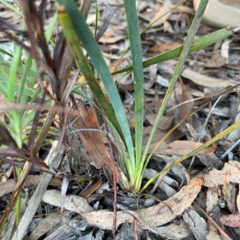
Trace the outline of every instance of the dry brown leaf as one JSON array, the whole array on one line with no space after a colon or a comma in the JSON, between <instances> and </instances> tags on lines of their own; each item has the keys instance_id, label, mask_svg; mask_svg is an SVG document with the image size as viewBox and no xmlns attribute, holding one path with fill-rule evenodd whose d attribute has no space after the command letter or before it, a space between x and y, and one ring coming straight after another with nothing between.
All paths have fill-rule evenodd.
<instances>
[{"instance_id":1,"label":"dry brown leaf","mask_svg":"<svg viewBox=\"0 0 240 240\"><path fill-rule=\"evenodd\" d=\"M240 227L240 214L235 215L231 214L233 215L222 216L220 219L221 222L225 225L232 227Z\"/></svg>"},{"instance_id":2,"label":"dry brown leaf","mask_svg":"<svg viewBox=\"0 0 240 240\"><path fill-rule=\"evenodd\" d=\"M188 210L183 214L183 218L184 220L188 225L194 235L196 239L201 240L205 240L207 235L207 225L204 219L194 210Z\"/></svg>"},{"instance_id":3,"label":"dry brown leaf","mask_svg":"<svg viewBox=\"0 0 240 240\"><path fill-rule=\"evenodd\" d=\"M226 63L229 63L229 54L230 44L232 41L232 39L229 40L228 38L227 40L225 40L221 47L221 56L226 59Z\"/></svg>"},{"instance_id":4,"label":"dry brown leaf","mask_svg":"<svg viewBox=\"0 0 240 240\"><path fill-rule=\"evenodd\" d=\"M163 23L163 31L166 32L174 33L174 31L172 25L171 26L170 22L166 21Z\"/></svg>"},{"instance_id":5,"label":"dry brown leaf","mask_svg":"<svg viewBox=\"0 0 240 240\"><path fill-rule=\"evenodd\" d=\"M153 143L152 145L156 144L157 142L161 140L168 131L169 130L161 130L157 129L155 133L152 141ZM166 141L171 142L175 140L179 139L185 135L182 133L177 129L176 129L167 137ZM143 145L146 145L148 139L152 128L151 126L147 126L149 127L145 127L144 130Z\"/></svg>"},{"instance_id":6,"label":"dry brown leaf","mask_svg":"<svg viewBox=\"0 0 240 240\"><path fill-rule=\"evenodd\" d=\"M59 212L49 214L46 218L42 220L32 232L28 239L29 240L34 240L38 239L43 235L49 231L51 229L57 224L62 221L62 218L67 217L70 213L70 212L65 210L63 213Z\"/></svg>"},{"instance_id":7,"label":"dry brown leaf","mask_svg":"<svg viewBox=\"0 0 240 240\"><path fill-rule=\"evenodd\" d=\"M237 198L236 200L237 196L237 191L236 184L229 183L231 184L227 184L226 195L225 197L228 207L232 214L236 214L237 212L236 204L238 207Z\"/></svg>"},{"instance_id":8,"label":"dry brown leaf","mask_svg":"<svg viewBox=\"0 0 240 240\"><path fill-rule=\"evenodd\" d=\"M147 2L139 2L138 11L139 12L141 12L147 9L149 5Z\"/></svg>"},{"instance_id":9,"label":"dry brown leaf","mask_svg":"<svg viewBox=\"0 0 240 240\"><path fill-rule=\"evenodd\" d=\"M128 189L128 182L126 177L122 171L119 171L119 169L115 162L112 160L110 155L105 145L103 135L100 129L99 130L99 125L97 117L94 108L90 107L86 108L83 104L80 104L78 109L73 110L73 112L69 114L70 121L73 122L74 129L75 129L77 134L81 139L84 146L88 151L89 155L92 160L95 167L99 169L104 168L107 172L107 170L112 173L113 164L115 164L115 171L117 182L123 187ZM109 177L109 181L111 181L110 179Z\"/></svg>"},{"instance_id":10,"label":"dry brown leaf","mask_svg":"<svg viewBox=\"0 0 240 240\"><path fill-rule=\"evenodd\" d=\"M151 22L151 18L147 15L149 14L143 13L145 14L139 13L138 12L138 17L145 20L147 22ZM154 30L155 30L155 29L154 28Z\"/></svg>"},{"instance_id":11,"label":"dry brown leaf","mask_svg":"<svg viewBox=\"0 0 240 240\"><path fill-rule=\"evenodd\" d=\"M144 82L144 90L150 90L148 89L152 88L156 81L157 69L158 71L156 63L155 65L151 65L149 68L149 79L146 79Z\"/></svg>"},{"instance_id":12,"label":"dry brown leaf","mask_svg":"<svg viewBox=\"0 0 240 240\"><path fill-rule=\"evenodd\" d=\"M175 123L177 123L182 119L190 114L194 105L194 102L190 100L194 99L193 98L189 90L188 86L184 85L179 82L177 82L175 86L175 91L174 96L176 99L178 104L185 103L177 107L175 114ZM181 132L186 133L187 131L185 124L181 124L178 128ZM185 122L191 123L192 121L192 117L189 117Z\"/></svg>"},{"instance_id":13,"label":"dry brown leaf","mask_svg":"<svg viewBox=\"0 0 240 240\"><path fill-rule=\"evenodd\" d=\"M156 13L151 20L151 22L153 22L160 17L161 17L159 20L152 25L152 27L156 27L159 26L168 19L168 17L173 13L169 12L167 15L166 12L168 12L170 10L170 6L169 6L165 4L166 5L164 5L159 9L156 11ZM160 16L164 16L162 17Z\"/></svg>"},{"instance_id":14,"label":"dry brown leaf","mask_svg":"<svg viewBox=\"0 0 240 240\"><path fill-rule=\"evenodd\" d=\"M4 196L6 194L14 191L16 185L16 181L13 179L11 179L6 182L1 184L0 185L0 197ZM23 186L26 186L35 185L39 183L42 177L42 175L28 175L26 178L26 179ZM50 185L56 185L61 186L62 182L62 180L58 178L53 177L51 180Z\"/></svg>"},{"instance_id":15,"label":"dry brown leaf","mask_svg":"<svg viewBox=\"0 0 240 240\"><path fill-rule=\"evenodd\" d=\"M188 86L184 85L181 85L182 90L182 94L181 99L178 99L178 103L184 103L183 105L180 105L178 108L179 115L180 119L184 118L184 117L189 115L192 111L193 105L194 107L194 102L190 100L194 99L193 98L189 90ZM188 118L187 121L190 122L191 122L191 118ZM185 104L184 102L186 102Z\"/></svg>"},{"instance_id":16,"label":"dry brown leaf","mask_svg":"<svg viewBox=\"0 0 240 240\"><path fill-rule=\"evenodd\" d=\"M195 83L201 86L211 87L218 88L223 88L227 87L234 86L236 83L228 81L228 80L214 78L203 75L191 70L190 68L187 68L182 72L181 76L185 78L189 79Z\"/></svg>"},{"instance_id":17,"label":"dry brown leaf","mask_svg":"<svg viewBox=\"0 0 240 240\"><path fill-rule=\"evenodd\" d=\"M174 154L177 155L182 156L186 155L195 150L203 145L204 144L199 142L181 141L175 141L167 143L165 142L164 142L158 147L154 154L157 155L163 154L174 155ZM210 154L214 152L216 148L216 144L215 144L210 147L205 149L198 153L200 155L205 155ZM150 153L154 148L156 144L151 144L149 150Z\"/></svg>"},{"instance_id":18,"label":"dry brown leaf","mask_svg":"<svg viewBox=\"0 0 240 240\"><path fill-rule=\"evenodd\" d=\"M165 130L169 129L170 125L171 126L173 118L175 117L173 116L163 116L161 119L160 123L158 125L158 129L161 130ZM156 119L157 115L158 114L152 113L148 113L146 116L146 118L151 125L153 126L153 125Z\"/></svg>"},{"instance_id":19,"label":"dry brown leaf","mask_svg":"<svg viewBox=\"0 0 240 240\"><path fill-rule=\"evenodd\" d=\"M211 213L212 212L214 207L218 202L218 191L217 193L218 188L216 187L211 187L213 188L208 188L207 192L206 201L206 211L207 213Z\"/></svg>"},{"instance_id":20,"label":"dry brown leaf","mask_svg":"<svg viewBox=\"0 0 240 240\"><path fill-rule=\"evenodd\" d=\"M206 237L207 240L214 240L212 239L217 240L222 240L222 239L219 235L218 229L215 227L211 221L208 221L208 229L209 227L208 233Z\"/></svg>"},{"instance_id":21,"label":"dry brown leaf","mask_svg":"<svg viewBox=\"0 0 240 240\"><path fill-rule=\"evenodd\" d=\"M111 168L112 160L105 146L103 137L102 132L99 131L99 126L96 114L93 107L86 108L81 104L80 104L78 109L74 110L71 117L71 121L74 121L74 119L78 119L73 123L74 127L77 131L76 133L78 134L82 141L85 147L88 151L91 158L96 168L100 169L104 167L109 167L111 171ZM87 130L88 128L93 129L91 130ZM84 130L80 131L82 130L80 129L86 129Z\"/></svg>"},{"instance_id":22,"label":"dry brown leaf","mask_svg":"<svg viewBox=\"0 0 240 240\"><path fill-rule=\"evenodd\" d=\"M180 46L181 46L181 44L176 42L164 42L166 43L158 44L157 44L150 48L149 51L158 52L165 52L171 50Z\"/></svg>"},{"instance_id":23,"label":"dry brown leaf","mask_svg":"<svg viewBox=\"0 0 240 240\"><path fill-rule=\"evenodd\" d=\"M142 209L137 212L129 211L121 211L117 212L117 221L116 225L117 227L121 224L127 222L134 222L137 218L143 229L144 228L154 228L165 224L173 220L177 216L183 213L192 203L198 194L201 189L202 184L203 180L203 175L199 175L191 180L189 184L185 186L176 194L172 197L166 200L161 203L154 206L146 209ZM85 217L89 224L96 226L102 229L107 229L111 230L113 226L113 221L114 213L105 210L96 211L85 213L80 213Z\"/></svg>"},{"instance_id":24,"label":"dry brown leaf","mask_svg":"<svg viewBox=\"0 0 240 240\"><path fill-rule=\"evenodd\" d=\"M229 161L229 162L224 164L224 166L222 170L212 169L209 173L205 175L203 185L207 187L212 187L220 185L223 185L225 181L228 183L240 183L240 163L236 161Z\"/></svg>"},{"instance_id":25,"label":"dry brown leaf","mask_svg":"<svg viewBox=\"0 0 240 240\"><path fill-rule=\"evenodd\" d=\"M218 68L224 66L226 63L227 58L226 60L226 58L221 56L219 52L220 51L215 51L211 57L207 62L203 64L205 67L212 68Z\"/></svg>"},{"instance_id":26,"label":"dry brown leaf","mask_svg":"<svg viewBox=\"0 0 240 240\"><path fill-rule=\"evenodd\" d=\"M126 36L121 36L107 37L104 35L99 41L100 43L107 44L112 44L122 40L126 38Z\"/></svg>"},{"instance_id":27,"label":"dry brown leaf","mask_svg":"<svg viewBox=\"0 0 240 240\"><path fill-rule=\"evenodd\" d=\"M84 198L89 198L98 188L99 190L99 188L102 184L102 178L100 177L97 182L96 182L88 187L88 188L83 190L80 195L80 196Z\"/></svg>"},{"instance_id":28,"label":"dry brown leaf","mask_svg":"<svg viewBox=\"0 0 240 240\"><path fill-rule=\"evenodd\" d=\"M239 185L238 188L239 186L237 198L236 199L236 203L238 211L239 214L240 212L240 184L237 185Z\"/></svg>"},{"instance_id":29,"label":"dry brown leaf","mask_svg":"<svg viewBox=\"0 0 240 240\"><path fill-rule=\"evenodd\" d=\"M169 18L168 20L171 21L178 21L183 22L185 23L190 21L189 16L188 14L180 13L173 13Z\"/></svg>"},{"instance_id":30,"label":"dry brown leaf","mask_svg":"<svg viewBox=\"0 0 240 240\"><path fill-rule=\"evenodd\" d=\"M194 14L194 12L192 8L187 6L178 6L176 10L173 11L176 12L183 12L191 14ZM178 0L171 1L174 2L175 4L173 4L172 5L170 1L159 0L155 0L160 3L164 3L171 7L172 8L173 8L177 5L174 5L176 4L179 4L181 1L176 1Z\"/></svg>"},{"instance_id":31,"label":"dry brown leaf","mask_svg":"<svg viewBox=\"0 0 240 240\"><path fill-rule=\"evenodd\" d=\"M158 231L156 232L162 236L166 237L168 239L180 240L185 238L190 237L191 233L190 229L189 229L187 224L181 219L180 222L174 223L172 223L166 226L158 227L154 230Z\"/></svg>"},{"instance_id":32,"label":"dry brown leaf","mask_svg":"<svg viewBox=\"0 0 240 240\"><path fill-rule=\"evenodd\" d=\"M64 208L70 211L72 211L76 212L76 210L73 205L72 201L73 199L79 210L85 213L86 212L90 212L94 210L88 203L86 199L82 197L73 195L67 195L65 198L64 204ZM47 190L44 194L42 200L43 201L51 205L61 207L62 203L61 192L57 190Z\"/></svg>"},{"instance_id":33,"label":"dry brown leaf","mask_svg":"<svg viewBox=\"0 0 240 240\"><path fill-rule=\"evenodd\" d=\"M198 157L205 166L210 167L214 167L218 169L219 167L223 165L223 164L220 160L219 162L219 158L213 153L212 153L208 155L198 155Z\"/></svg>"},{"instance_id":34,"label":"dry brown leaf","mask_svg":"<svg viewBox=\"0 0 240 240\"><path fill-rule=\"evenodd\" d=\"M0 173L0 184L2 184L8 181L13 172L14 167L13 166L11 167L5 172Z\"/></svg>"}]
</instances>

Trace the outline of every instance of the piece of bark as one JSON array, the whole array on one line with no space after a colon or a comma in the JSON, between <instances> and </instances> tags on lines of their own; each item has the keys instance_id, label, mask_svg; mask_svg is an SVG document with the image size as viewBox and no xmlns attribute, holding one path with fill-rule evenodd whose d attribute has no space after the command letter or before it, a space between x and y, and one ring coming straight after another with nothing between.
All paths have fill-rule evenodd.
<instances>
[{"instance_id":1,"label":"piece of bark","mask_svg":"<svg viewBox=\"0 0 240 240\"><path fill-rule=\"evenodd\" d=\"M17 229L14 234L13 239L15 240L19 240L23 239L23 238L26 233L27 229L31 222L39 205L46 190L51 180L53 175L49 173L43 173L43 176L29 203L27 208L23 216ZM62 144L58 152L54 151L55 149L53 145L53 154L51 154L51 150L49 156L52 157L52 168L55 169L57 168L62 158L65 151L65 148Z\"/></svg>"}]
</instances>

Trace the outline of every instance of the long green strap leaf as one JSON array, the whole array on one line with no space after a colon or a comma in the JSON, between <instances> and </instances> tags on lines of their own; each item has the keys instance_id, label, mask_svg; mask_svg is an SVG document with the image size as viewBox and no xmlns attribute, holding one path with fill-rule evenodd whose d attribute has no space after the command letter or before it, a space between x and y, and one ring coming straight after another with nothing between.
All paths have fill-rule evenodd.
<instances>
[{"instance_id":1,"label":"long green strap leaf","mask_svg":"<svg viewBox=\"0 0 240 240\"><path fill-rule=\"evenodd\" d=\"M142 168L141 167L142 171L141 177L139 180L139 186L141 183L142 177L144 173L144 171L149 161L145 161L148 151L150 145L155 133L160 120L163 115L163 114L170 99L172 93L174 89L175 84L182 70L188 54L189 54L190 49L193 42L194 37L200 24L203 14L208 2L208 0L202 0L195 15L192 23L187 36L186 41L182 49L178 62L176 66L171 80L168 88L157 116L144 151L143 155Z\"/></svg>"},{"instance_id":2,"label":"long green strap leaf","mask_svg":"<svg viewBox=\"0 0 240 240\"><path fill-rule=\"evenodd\" d=\"M141 190L140 193L141 193L157 178L162 174L168 171L175 166L176 166L182 162L190 157L191 157L215 143L221 139L225 137L232 132L237 129L240 128L240 120L238 121L211 139L200 147L186 155L182 157L175 162L171 165L160 172L150 179L144 186Z\"/></svg>"},{"instance_id":3,"label":"long green strap leaf","mask_svg":"<svg viewBox=\"0 0 240 240\"><path fill-rule=\"evenodd\" d=\"M53 31L55 27L57 20L57 13L55 13L50 22L45 32L45 35L47 43L50 41L52 36L53 36Z\"/></svg>"},{"instance_id":4,"label":"long green strap leaf","mask_svg":"<svg viewBox=\"0 0 240 240\"><path fill-rule=\"evenodd\" d=\"M82 50L79 44L79 41L76 35L70 20L68 14L61 12L59 12L58 17L63 30L64 35L67 41L70 46L72 53L86 79L86 80L90 87L92 91L95 95L105 111L105 112L112 121L116 123L117 119L115 119L112 111L112 107L104 95L103 91L102 91L100 86L96 79L86 58L84 55Z\"/></svg>"},{"instance_id":5,"label":"long green strap leaf","mask_svg":"<svg viewBox=\"0 0 240 240\"><path fill-rule=\"evenodd\" d=\"M190 49L195 35L200 24L203 14L208 2L208 0L202 0L197 11L195 15L191 26L188 33L185 44L184 45L177 64L174 71L173 75L166 93L161 106L159 112L155 121L148 141L143 155L144 160L146 156L153 137L154 135L160 120L163 114L170 99L172 93L174 89L175 84L182 70L188 54L189 54Z\"/></svg>"},{"instance_id":6,"label":"long green strap leaf","mask_svg":"<svg viewBox=\"0 0 240 240\"><path fill-rule=\"evenodd\" d=\"M106 63L96 42L83 17L79 11L77 6L73 0L58 0L59 5L58 10L60 14L62 13L61 17L64 17L65 13L65 19L60 20L62 25L66 24L66 16L67 14L75 31L78 37L81 41L83 45L91 59L100 77L104 84L104 86L112 103L113 107L123 134L126 144L128 148L130 160L131 158L131 163L135 162L134 161L134 152L132 140L130 131L124 108L121 101L119 94ZM66 32L68 29L65 28L64 32ZM115 125L117 123L111 122Z\"/></svg>"},{"instance_id":7,"label":"long green strap leaf","mask_svg":"<svg viewBox=\"0 0 240 240\"><path fill-rule=\"evenodd\" d=\"M17 13L21 16L23 16L23 15L22 11L18 10L20 9L16 7L12 4L8 2L10 1L2 0L0 0L0 2L1 2L11 9Z\"/></svg>"},{"instance_id":8,"label":"long green strap leaf","mask_svg":"<svg viewBox=\"0 0 240 240\"><path fill-rule=\"evenodd\" d=\"M24 103L22 104L26 103L27 105L29 98L29 97L23 94L23 91L26 86L27 81L29 76L30 68L31 70L32 61L32 57L30 56L28 56L28 59L27 59L24 71L20 84L20 88L18 94L17 103Z\"/></svg>"},{"instance_id":9,"label":"long green strap leaf","mask_svg":"<svg viewBox=\"0 0 240 240\"><path fill-rule=\"evenodd\" d=\"M224 28L222 29L217 31L210 34L204 36L194 41L190 49L189 53L195 52L213 44L232 35L235 32L239 30L240 29L233 29L235 30ZM149 66L169 60L177 58L180 56L183 46L183 45L174 49L157 55L144 61L143 62L143 66L144 68ZM111 75L115 75L120 73L132 71L132 66L128 66L126 67L121 69L111 73L113 74Z\"/></svg>"},{"instance_id":10,"label":"long green strap leaf","mask_svg":"<svg viewBox=\"0 0 240 240\"><path fill-rule=\"evenodd\" d=\"M162 18L171 12L175 9L182 5L187 1L185 0L183 0L183 1L172 8L168 11L163 14L156 19L145 27L143 30L142 29L140 33L141 35L145 32L153 25L157 22ZM129 49L130 47L129 45L123 52L121 55L121 58L123 58Z\"/></svg>"},{"instance_id":11,"label":"long green strap leaf","mask_svg":"<svg viewBox=\"0 0 240 240\"><path fill-rule=\"evenodd\" d=\"M139 169L141 160L142 150L143 126L144 116L144 87L143 89L144 81L143 73L142 56L142 52L140 35L138 19L136 7L136 2L134 1L124 0L128 30L128 35L130 42L130 47L132 59L133 66L134 80L134 92L135 106L134 110L135 114L135 146L136 166L134 166L134 174L138 174ZM134 179L135 179L134 175L129 177ZM133 182L130 183L134 184Z\"/></svg>"}]
</instances>

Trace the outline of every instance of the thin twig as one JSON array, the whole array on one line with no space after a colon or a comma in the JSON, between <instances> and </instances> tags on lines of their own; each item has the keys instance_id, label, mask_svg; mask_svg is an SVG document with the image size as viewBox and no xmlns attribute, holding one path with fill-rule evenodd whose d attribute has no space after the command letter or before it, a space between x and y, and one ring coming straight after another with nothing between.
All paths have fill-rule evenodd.
<instances>
[{"instance_id":1,"label":"thin twig","mask_svg":"<svg viewBox=\"0 0 240 240\"><path fill-rule=\"evenodd\" d=\"M134 220L134 232L135 240L138 240L138 236L137 232L138 228L138 221Z\"/></svg>"},{"instance_id":2,"label":"thin twig","mask_svg":"<svg viewBox=\"0 0 240 240\"><path fill-rule=\"evenodd\" d=\"M53 175L49 173L44 173L41 180L30 201L29 201L27 209L25 211L17 230L16 231L12 239L18 240L23 239L24 236L28 227L29 226L40 203L43 195L45 192L51 180ZM65 149L64 145L61 145L60 150L59 148L56 152L57 147L53 146L52 148L53 152L49 154L49 158L53 159L52 160L52 164L51 167L55 169L56 168L57 168L62 158L65 151Z\"/></svg>"},{"instance_id":3,"label":"thin twig","mask_svg":"<svg viewBox=\"0 0 240 240\"><path fill-rule=\"evenodd\" d=\"M222 229L207 213L203 210L199 204L195 201L194 204L208 219L208 220L212 222L213 225L217 228L220 233L226 237L226 239L231 240L232 240Z\"/></svg>"},{"instance_id":4,"label":"thin twig","mask_svg":"<svg viewBox=\"0 0 240 240\"><path fill-rule=\"evenodd\" d=\"M114 211L113 222L113 229L112 227L113 239L115 240L116 238L116 230L117 214L117 188L116 171L116 166L115 166L113 150L111 140L109 143L110 150L110 154L112 161L112 172L113 180L114 194L114 198L113 207ZM107 123L105 122L106 128L108 133L108 131L109 131Z\"/></svg>"}]
</instances>

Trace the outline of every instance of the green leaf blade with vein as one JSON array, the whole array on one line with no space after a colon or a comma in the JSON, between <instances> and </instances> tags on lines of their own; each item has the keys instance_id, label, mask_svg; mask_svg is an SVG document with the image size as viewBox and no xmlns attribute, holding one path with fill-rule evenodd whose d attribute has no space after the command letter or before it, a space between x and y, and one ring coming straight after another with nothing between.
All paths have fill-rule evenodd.
<instances>
[{"instance_id":1,"label":"green leaf blade with vein","mask_svg":"<svg viewBox=\"0 0 240 240\"><path fill-rule=\"evenodd\" d=\"M226 38L230 36L235 32L239 30L240 29L233 29L235 30L224 28L220 30L219 30L207 35L200 38L194 41L191 48L190 49L189 53L195 52L200 50L217 42ZM159 54L144 61L143 62L143 67L145 68L150 66L156 64L169 60L174 59L179 57L181 53L183 45L176 48L163 53ZM126 72L132 71L132 66L128 66L126 67L111 73L114 75L121 73Z\"/></svg>"},{"instance_id":2,"label":"green leaf blade with vein","mask_svg":"<svg viewBox=\"0 0 240 240\"><path fill-rule=\"evenodd\" d=\"M160 172L154 176L150 179L148 181L141 190L141 193L156 179L162 174L165 173L182 162L195 155L204 149L205 149L218 141L225 137L232 132L240 128L240 120L239 120L223 131L218 134L214 137L198 148L186 155L182 157L175 162L171 165L169 167L165 168Z\"/></svg>"},{"instance_id":3,"label":"green leaf blade with vein","mask_svg":"<svg viewBox=\"0 0 240 240\"><path fill-rule=\"evenodd\" d=\"M144 83L143 71L142 58L142 52L140 35L138 19L136 8L136 4L135 1L124 0L124 3L126 14L128 30L128 35L130 42L130 47L133 65L134 81L134 92L135 106L134 110L135 114L135 144L136 164L134 167L134 176L130 176L132 181L132 185L134 185L135 190L138 191L139 189L135 184L136 175L139 175L140 169L139 170L141 160L142 152L143 127L144 115L144 87L143 89Z\"/></svg>"},{"instance_id":4,"label":"green leaf blade with vein","mask_svg":"<svg viewBox=\"0 0 240 240\"><path fill-rule=\"evenodd\" d=\"M195 15L192 23L187 36L186 41L183 47L178 61L176 66L171 80L169 86L165 95L158 113L152 129L147 143L143 154L143 159L146 159L142 167L143 171L141 174L141 180L142 178L145 170L150 159L150 157L149 156L146 160L147 155L149 147L151 143L155 133L158 125L169 101L171 96L174 89L175 84L182 70L188 54L191 48L191 46L193 42L194 37L200 24L203 14L208 2L208 0L202 0Z\"/></svg>"},{"instance_id":5,"label":"green leaf blade with vein","mask_svg":"<svg viewBox=\"0 0 240 240\"><path fill-rule=\"evenodd\" d=\"M175 84L183 68L184 64L186 60L192 45L194 37L200 24L203 14L208 2L208 0L202 0L196 13L188 33L185 44L184 44L178 61L176 66L171 80L169 86L165 95L161 106L158 113L157 117L155 121L149 138L144 152L143 157L145 160L150 145L158 125L161 118L162 117L168 103L170 99L172 93L174 89ZM147 163L146 161L145 166Z\"/></svg>"},{"instance_id":6,"label":"green leaf blade with vein","mask_svg":"<svg viewBox=\"0 0 240 240\"><path fill-rule=\"evenodd\" d=\"M21 16L23 16L23 13L19 10L19 6L15 7L14 4L12 4L5 0L0 0L0 2L1 2L11 9L17 13Z\"/></svg>"}]
</instances>

